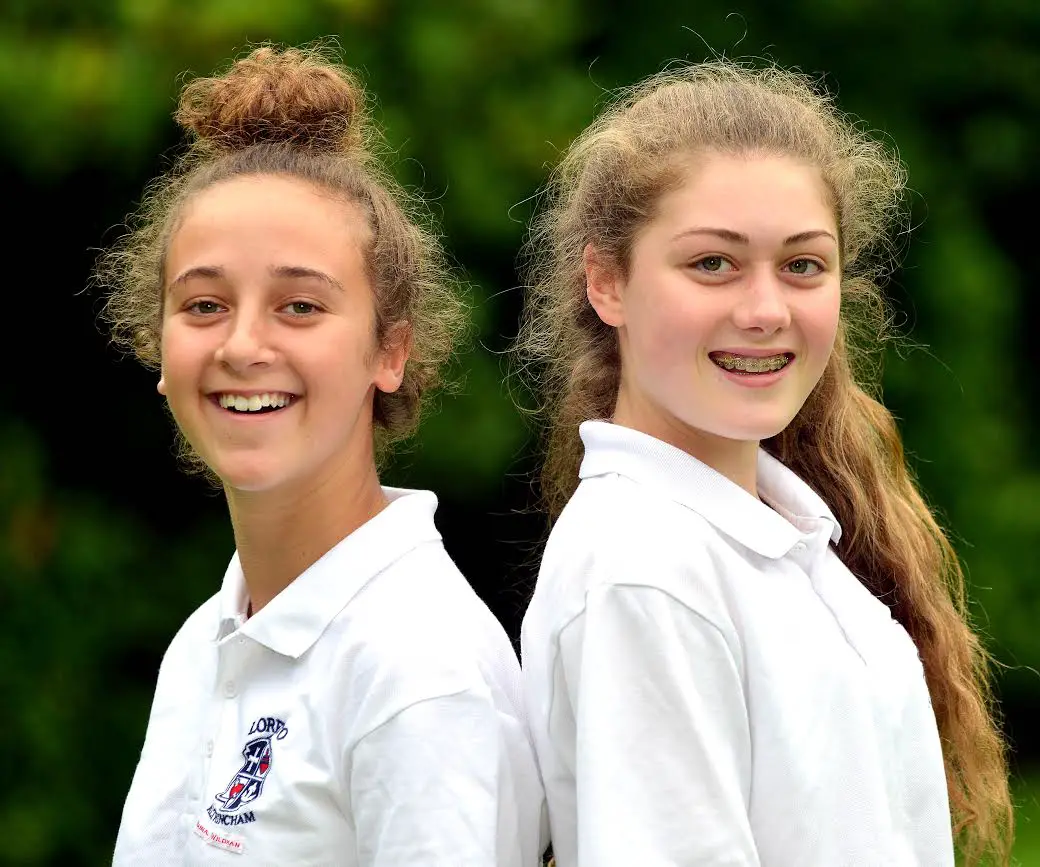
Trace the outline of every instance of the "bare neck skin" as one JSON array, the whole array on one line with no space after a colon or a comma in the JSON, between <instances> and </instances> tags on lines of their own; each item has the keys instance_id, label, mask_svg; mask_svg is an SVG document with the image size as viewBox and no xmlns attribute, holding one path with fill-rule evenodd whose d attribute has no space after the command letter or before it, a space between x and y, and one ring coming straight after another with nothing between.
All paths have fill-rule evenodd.
<instances>
[{"instance_id":1,"label":"bare neck skin","mask_svg":"<svg viewBox=\"0 0 1040 867\"><path fill-rule=\"evenodd\" d=\"M320 478L290 490L247 492L225 489L236 545L248 592L251 614L255 615L296 578L344 538L383 510L389 503L379 483L370 441L364 453L341 461Z\"/></svg>"},{"instance_id":2,"label":"bare neck skin","mask_svg":"<svg viewBox=\"0 0 1040 867\"><path fill-rule=\"evenodd\" d=\"M758 499L757 478L757 459L759 442L729 439L691 427L654 407L635 389L626 388L623 382L619 391L613 418L614 423L645 433L680 449L721 474Z\"/></svg>"}]
</instances>

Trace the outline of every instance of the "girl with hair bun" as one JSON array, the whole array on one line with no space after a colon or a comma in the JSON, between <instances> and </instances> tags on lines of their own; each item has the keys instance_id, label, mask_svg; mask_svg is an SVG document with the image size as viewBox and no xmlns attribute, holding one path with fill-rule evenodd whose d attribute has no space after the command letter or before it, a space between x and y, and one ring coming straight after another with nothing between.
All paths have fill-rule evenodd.
<instances>
[{"instance_id":1,"label":"girl with hair bun","mask_svg":"<svg viewBox=\"0 0 1040 867\"><path fill-rule=\"evenodd\" d=\"M142 752L123 811L113 860L118 865L220 864L529 867L540 862L542 792L523 717L519 665L507 634L449 559L434 523L435 495L380 485L377 451L410 433L466 320L436 238L423 224L422 214L375 158L362 90L352 74L317 49L261 47L233 64L224 75L192 81L184 89L175 118L191 135L191 146L170 173L152 185L130 233L100 259L98 279L110 290L106 310L117 343L160 372L158 391L165 396L189 463L215 478L225 493L237 547L218 593L188 618L163 657Z\"/></svg>"},{"instance_id":2,"label":"girl with hair bun","mask_svg":"<svg viewBox=\"0 0 1040 867\"><path fill-rule=\"evenodd\" d=\"M995 721L984 650L968 622L962 568L908 471L896 424L879 400L876 376L886 317L879 286L894 264L896 234L905 231L904 170L897 157L838 110L830 96L802 73L719 60L669 69L620 94L568 149L553 176L528 241L529 291L518 350L540 397L546 447L542 488L553 523L520 639L528 713L547 796L558 867L634 865L798 865L804 867L935 865L1008 863L1012 819L1003 742Z\"/></svg>"}]
</instances>

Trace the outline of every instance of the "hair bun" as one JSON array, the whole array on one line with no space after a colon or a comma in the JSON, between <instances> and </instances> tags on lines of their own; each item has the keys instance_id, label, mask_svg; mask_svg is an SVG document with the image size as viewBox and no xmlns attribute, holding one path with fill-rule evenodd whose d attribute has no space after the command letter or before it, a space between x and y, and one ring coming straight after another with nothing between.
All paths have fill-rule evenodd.
<instances>
[{"instance_id":1,"label":"hair bun","mask_svg":"<svg viewBox=\"0 0 1040 867\"><path fill-rule=\"evenodd\" d=\"M290 48L280 51L271 47L263 47L236 61L222 76L194 79L183 90L175 116L176 121L200 140L220 149L242 149L258 143L284 142L322 150L338 150L350 145L358 136L357 128L364 98L361 86L348 70L332 62L317 49Z\"/></svg>"}]
</instances>

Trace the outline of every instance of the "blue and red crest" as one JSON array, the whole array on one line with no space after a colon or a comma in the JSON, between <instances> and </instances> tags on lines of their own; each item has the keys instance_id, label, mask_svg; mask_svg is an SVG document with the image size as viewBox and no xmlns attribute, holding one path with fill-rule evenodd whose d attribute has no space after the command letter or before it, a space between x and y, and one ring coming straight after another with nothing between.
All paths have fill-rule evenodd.
<instances>
[{"instance_id":1,"label":"blue and red crest","mask_svg":"<svg viewBox=\"0 0 1040 867\"><path fill-rule=\"evenodd\" d=\"M222 824L238 824L255 821L255 817L251 811L238 816L230 816L253 802L262 794L264 784L272 768L273 756L273 740L283 740L289 733L284 721L273 717L265 717L254 721L247 734L254 737L247 741L242 751L243 763L223 791L215 796L216 803L207 810L209 817Z\"/></svg>"},{"instance_id":2,"label":"blue and red crest","mask_svg":"<svg viewBox=\"0 0 1040 867\"><path fill-rule=\"evenodd\" d=\"M271 736L257 738L247 742L243 751L244 764L221 794L216 795L216 800L221 803L221 812L233 812L257 799L262 791L264 782L271 768L272 758Z\"/></svg>"}]
</instances>

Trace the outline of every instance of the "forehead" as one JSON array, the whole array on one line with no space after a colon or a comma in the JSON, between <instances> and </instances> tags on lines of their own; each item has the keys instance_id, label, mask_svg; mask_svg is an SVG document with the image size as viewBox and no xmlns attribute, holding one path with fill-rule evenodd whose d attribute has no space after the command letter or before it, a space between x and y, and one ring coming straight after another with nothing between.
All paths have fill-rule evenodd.
<instances>
[{"instance_id":1,"label":"forehead","mask_svg":"<svg viewBox=\"0 0 1040 867\"><path fill-rule=\"evenodd\" d=\"M784 233L784 237L807 230L822 229L836 234L836 217L830 194L818 168L790 157L758 154L734 155L711 152L688 161L681 169L678 184L662 196L657 206L655 222L667 228L697 226L729 229L750 235Z\"/></svg>"},{"instance_id":2,"label":"forehead","mask_svg":"<svg viewBox=\"0 0 1040 867\"><path fill-rule=\"evenodd\" d=\"M369 239L370 232L360 207L302 180L275 175L250 175L221 181L194 194L185 204L174 227L167 252L167 271L199 264L225 265L224 260L252 257L265 262L288 257L298 261L281 264L322 265L344 264L343 257L356 258ZM197 260L209 258L215 260L203 263Z\"/></svg>"}]
</instances>

